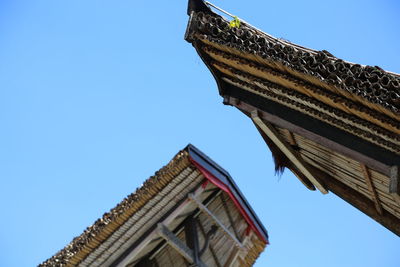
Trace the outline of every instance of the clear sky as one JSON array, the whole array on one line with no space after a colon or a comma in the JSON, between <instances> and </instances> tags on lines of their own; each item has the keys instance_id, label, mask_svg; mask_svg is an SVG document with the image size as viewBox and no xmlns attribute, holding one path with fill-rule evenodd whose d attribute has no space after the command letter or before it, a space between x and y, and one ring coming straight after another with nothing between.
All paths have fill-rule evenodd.
<instances>
[{"instance_id":1,"label":"clear sky","mask_svg":"<svg viewBox=\"0 0 400 267\"><path fill-rule=\"evenodd\" d=\"M378 266L399 267L400 238L331 193L327 195L309 191L287 170L281 178L275 176L270 153L251 121L234 108L223 105L213 78L191 46L182 39L187 23L187 1L161 1L39 0L35 1L1 0L0 5L0 217L0 267L34 266L56 253L104 213L115 205L167 162L188 143L192 143L229 171L269 231L271 244L257 261L256 266L324 267L337 266ZM357 63L375 65L394 72L400 72L400 4L396 0L356 1L345 0L325 1L215 1L214 3L271 34L314 49L326 49L336 56Z\"/></svg>"}]
</instances>

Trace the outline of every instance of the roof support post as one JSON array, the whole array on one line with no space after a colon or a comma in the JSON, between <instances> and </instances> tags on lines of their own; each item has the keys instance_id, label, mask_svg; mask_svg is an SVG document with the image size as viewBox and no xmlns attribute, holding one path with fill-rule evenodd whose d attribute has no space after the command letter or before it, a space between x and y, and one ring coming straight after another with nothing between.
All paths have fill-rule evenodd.
<instances>
[{"instance_id":1,"label":"roof support post","mask_svg":"<svg viewBox=\"0 0 400 267\"><path fill-rule=\"evenodd\" d=\"M305 187L312 191L314 191L316 190L314 185L306 178L295 170L291 170L292 172L299 180ZM298 149L298 146L295 139L294 134L290 131L286 129L289 139L289 144L293 147L297 147Z\"/></svg>"},{"instance_id":2,"label":"roof support post","mask_svg":"<svg viewBox=\"0 0 400 267\"><path fill-rule=\"evenodd\" d=\"M209 249L217 267L222 267L217 256L216 250L214 248L213 244L210 242L208 245L208 249ZM199 219L198 225L200 230L202 234L204 239L208 238L207 237L207 235L203 226L200 220Z\"/></svg>"},{"instance_id":3,"label":"roof support post","mask_svg":"<svg viewBox=\"0 0 400 267\"><path fill-rule=\"evenodd\" d=\"M366 183L371 193L377 212L381 215L382 215L382 207L380 203L379 198L376 191L371 178L370 175L369 171L366 165L362 164L360 164L363 172Z\"/></svg>"},{"instance_id":4,"label":"roof support post","mask_svg":"<svg viewBox=\"0 0 400 267\"><path fill-rule=\"evenodd\" d=\"M121 267L125 267L128 264L147 246L152 240L158 236L159 232L156 227L152 232L147 235L140 243L133 247L131 249L127 255L124 255L124 257L120 259L111 266ZM163 220L159 223L166 225L170 224L176 217L180 215L191 202L187 200L185 200L175 209ZM199 186L192 195L196 196L200 195L204 190L203 186Z\"/></svg>"},{"instance_id":5,"label":"roof support post","mask_svg":"<svg viewBox=\"0 0 400 267\"><path fill-rule=\"evenodd\" d=\"M235 237L233 233L231 233L213 213L205 206L192 194L189 194L188 198L194 203L196 204L198 208L208 216L222 231L229 239L231 239L238 248L242 249L243 247L242 243Z\"/></svg>"},{"instance_id":6,"label":"roof support post","mask_svg":"<svg viewBox=\"0 0 400 267\"><path fill-rule=\"evenodd\" d=\"M309 180L317 188L318 188L321 193L326 194L329 192L314 176L312 172L301 158L286 142L279 134L273 126L269 123L261 120L261 119L258 115L258 111L254 109L251 113L251 117L254 123L270 138L287 157Z\"/></svg>"},{"instance_id":7,"label":"roof support post","mask_svg":"<svg viewBox=\"0 0 400 267\"><path fill-rule=\"evenodd\" d=\"M390 179L389 192L393 197L395 201L399 204L400 204L400 183L399 170L399 166L392 166L390 170Z\"/></svg>"},{"instance_id":8,"label":"roof support post","mask_svg":"<svg viewBox=\"0 0 400 267\"><path fill-rule=\"evenodd\" d=\"M200 260L199 250L199 241L198 236L197 225L196 221L193 216L189 216L186 220L184 230L185 228L185 232L186 244L193 252L194 265L197 266Z\"/></svg>"},{"instance_id":9,"label":"roof support post","mask_svg":"<svg viewBox=\"0 0 400 267\"><path fill-rule=\"evenodd\" d=\"M173 233L164 225L165 224L160 223L157 226L157 230L159 235L166 240L168 244L172 247L182 256L191 263L194 263L196 267L197 266L202 267L206 267L206 265L200 261L201 260L195 258L195 254L193 250L189 248Z\"/></svg>"},{"instance_id":10,"label":"roof support post","mask_svg":"<svg viewBox=\"0 0 400 267\"><path fill-rule=\"evenodd\" d=\"M240 237L233 220L232 215L228 207L223 194L221 194L220 197L223 207L231 225L232 225L232 228L237 239L240 240Z\"/></svg>"}]
</instances>

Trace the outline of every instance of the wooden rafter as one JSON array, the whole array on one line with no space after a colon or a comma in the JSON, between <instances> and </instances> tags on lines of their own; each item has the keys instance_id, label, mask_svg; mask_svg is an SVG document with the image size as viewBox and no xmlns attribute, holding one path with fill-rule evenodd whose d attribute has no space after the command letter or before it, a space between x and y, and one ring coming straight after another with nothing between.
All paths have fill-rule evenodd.
<instances>
[{"instance_id":1,"label":"wooden rafter","mask_svg":"<svg viewBox=\"0 0 400 267\"><path fill-rule=\"evenodd\" d=\"M224 267L230 267L234 264L236 260L239 255L240 251L238 248L234 247L231 252L224 265Z\"/></svg>"},{"instance_id":2,"label":"wooden rafter","mask_svg":"<svg viewBox=\"0 0 400 267\"><path fill-rule=\"evenodd\" d=\"M369 170L368 170L367 166L361 163L360 165L367 185L371 193L372 198L374 202L377 211L381 216L382 214L382 207L377 193L372 181Z\"/></svg>"},{"instance_id":3,"label":"wooden rafter","mask_svg":"<svg viewBox=\"0 0 400 267\"><path fill-rule=\"evenodd\" d=\"M114 266L118 267L124 267L134 259L150 242L159 236L159 230L156 228L149 234L135 247L120 261ZM190 201L184 201L183 203L161 222L164 225L168 225L177 217L190 205ZM204 188L200 186L200 187L196 189L194 193L191 194L195 197L203 193L204 189Z\"/></svg>"},{"instance_id":4,"label":"wooden rafter","mask_svg":"<svg viewBox=\"0 0 400 267\"><path fill-rule=\"evenodd\" d=\"M374 205L373 201L362 193L348 186L342 182L328 174L317 169L315 169L318 176L320 180L324 183L328 190L332 192L358 209L375 220L394 233L400 237L400 219L395 216L384 209L382 210L382 214L379 214Z\"/></svg>"},{"instance_id":5,"label":"wooden rafter","mask_svg":"<svg viewBox=\"0 0 400 267\"><path fill-rule=\"evenodd\" d=\"M221 263L220 263L218 258L217 255L216 251L213 245L210 240L209 246L208 244L208 248L210 251L212 256L217 267L222 267ZM200 218L198 221L198 224L200 231L205 239L207 235L206 234L204 227L202 224Z\"/></svg>"},{"instance_id":6,"label":"wooden rafter","mask_svg":"<svg viewBox=\"0 0 400 267\"><path fill-rule=\"evenodd\" d=\"M288 135L289 139L289 143L293 146L297 146L297 145L296 141L292 132L286 129L286 131Z\"/></svg>"},{"instance_id":7,"label":"wooden rafter","mask_svg":"<svg viewBox=\"0 0 400 267\"><path fill-rule=\"evenodd\" d=\"M345 156L349 157L370 167L386 175L390 175L390 166L386 164L375 158L370 157L360 152L355 150L351 147L340 144L321 135L319 135L309 130L304 128L300 125L288 121L288 120L262 110L258 110L259 114L263 121L267 121L276 125L282 128L290 130L292 132L314 141L332 150ZM249 115L253 110L257 109L255 106L244 102L234 97L226 96L224 99L224 103L236 107L247 115Z\"/></svg>"},{"instance_id":8,"label":"wooden rafter","mask_svg":"<svg viewBox=\"0 0 400 267\"><path fill-rule=\"evenodd\" d=\"M315 191L315 186L305 177L296 171L295 170L291 170L292 172L305 187L312 191ZM285 129L288 135L288 140L290 145L294 147L298 146L293 133L287 129Z\"/></svg>"},{"instance_id":9,"label":"wooden rafter","mask_svg":"<svg viewBox=\"0 0 400 267\"><path fill-rule=\"evenodd\" d=\"M240 239L238 232L236 228L233 220L232 215L228 207L223 194L221 194L220 197L222 204L226 214L227 214L228 219L231 225L235 235L237 239Z\"/></svg>"},{"instance_id":10,"label":"wooden rafter","mask_svg":"<svg viewBox=\"0 0 400 267\"><path fill-rule=\"evenodd\" d=\"M160 223L157 226L157 230L159 235L166 240L167 243L173 248L190 263L192 263L192 264L196 262L193 250L188 247L173 233L164 225L164 224ZM198 259L197 265L200 267L206 267L206 266L202 261Z\"/></svg>"},{"instance_id":11,"label":"wooden rafter","mask_svg":"<svg viewBox=\"0 0 400 267\"><path fill-rule=\"evenodd\" d=\"M236 238L234 234L230 232L214 214L205 206L199 201L195 195L191 194L189 194L188 198L194 203L196 204L198 208L208 216L222 231L224 234L226 236L231 240L233 241L234 245L240 248L244 248L241 242Z\"/></svg>"},{"instance_id":12,"label":"wooden rafter","mask_svg":"<svg viewBox=\"0 0 400 267\"><path fill-rule=\"evenodd\" d=\"M312 183L316 188L318 188L321 193L326 194L329 192L317 179L310 170L305 162L301 158L286 142L279 134L273 126L269 123L261 120L262 119L258 116L258 112L259 111L255 110L251 112L251 117L254 123L273 141L286 156Z\"/></svg>"}]
</instances>

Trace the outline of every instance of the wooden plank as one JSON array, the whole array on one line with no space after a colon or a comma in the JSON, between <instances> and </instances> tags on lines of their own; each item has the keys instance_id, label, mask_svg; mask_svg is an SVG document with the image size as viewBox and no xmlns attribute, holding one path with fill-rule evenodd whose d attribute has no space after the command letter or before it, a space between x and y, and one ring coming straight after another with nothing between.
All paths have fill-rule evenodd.
<instances>
[{"instance_id":1,"label":"wooden plank","mask_svg":"<svg viewBox=\"0 0 400 267\"><path fill-rule=\"evenodd\" d=\"M390 177L389 192L392 196L396 202L396 203L400 205L400 184L399 171L399 167L397 166L392 166L390 170Z\"/></svg>"},{"instance_id":2,"label":"wooden plank","mask_svg":"<svg viewBox=\"0 0 400 267\"><path fill-rule=\"evenodd\" d=\"M316 190L314 185L305 177L298 172L299 171L293 170L291 169L292 172L303 185L308 189L312 191L314 191ZM298 145L293 134L293 133L286 129L283 129L284 133L282 134L287 135L287 138L290 145L294 146L298 146ZM285 135L284 137L286 137Z\"/></svg>"},{"instance_id":3,"label":"wooden plank","mask_svg":"<svg viewBox=\"0 0 400 267\"><path fill-rule=\"evenodd\" d=\"M212 195L213 195L212 197L207 199L206 203L203 204L207 207L214 202L221 193L222 192L219 188L218 190L213 192ZM159 253L164 249L167 244L165 243L164 243L155 251L154 251L150 257L150 259L152 259L156 257L158 253ZM185 226L181 225L180 228L176 229L175 230L178 235L182 233ZM200 214L200 211L198 211L194 213L193 216L197 218ZM210 190L204 189L203 193L207 192L210 192ZM189 203L191 203L190 201Z\"/></svg>"},{"instance_id":4,"label":"wooden plank","mask_svg":"<svg viewBox=\"0 0 400 267\"><path fill-rule=\"evenodd\" d=\"M311 181L316 188L318 188L321 193L326 194L329 193L324 186L317 180L301 158L286 142L279 134L270 123L262 121L258 114L257 110L251 111L251 117L254 123L269 137L297 168Z\"/></svg>"},{"instance_id":5,"label":"wooden plank","mask_svg":"<svg viewBox=\"0 0 400 267\"><path fill-rule=\"evenodd\" d=\"M286 129L286 130L288 137L289 143L293 146L297 146L297 145L296 141L292 132Z\"/></svg>"},{"instance_id":6,"label":"wooden plank","mask_svg":"<svg viewBox=\"0 0 400 267\"><path fill-rule=\"evenodd\" d=\"M173 248L190 263L194 263L195 261L193 250L188 247L174 234L164 225L164 224L160 223L157 226L157 231L159 236L163 237L169 245Z\"/></svg>"},{"instance_id":7,"label":"wooden plank","mask_svg":"<svg viewBox=\"0 0 400 267\"><path fill-rule=\"evenodd\" d=\"M194 194L189 194L188 198L194 203L196 204L199 209L207 215L210 219L214 221L214 222L222 231L228 238L232 240L237 247L242 248L243 246L241 242L228 230L212 212L205 206L200 202Z\"/></svg>"},{"instance_id":8,"label":"wooden plank","mask_svg":"<svg viewBox=\"0 0 400 267\"><path fill-rule=\"evenodd\" d=\"M333 153L330 151L323 151L318 148L309 145L301 142L299 142L301 149L300 153L305 161L307 161L305 157L315 158L320 164L324 165L328 164L331 168L347 176L354 178L357 182L359 181L364 187L365 183L365 179L362 173L360 166L363 163L359 163L351 159L346 160L339 157L337 153ZM368 168L371 178L374 181L375 189L384 193L388 193L389 178L369 168Z\"/></svg>"},{"instance_id":9,"label":"wooden plank","mask_svg":"<svg viewBox=\"0 0 400 267\"><path fill-rule=\"evenodd\" d=\"M224 267L230 267L234 265L232 264L234 264L236 260L239 255L240 250L238 248L234 247L231 252L227 260L224 265Z\"/></svg>"},{"instance_id":10,"label":"wooden plank","mask_svg":"<svg viewBox=\"0 0 400 267\"><path fill-rule=\"evenodd\" d=\"M222 266L219 261L213 245L210 240L208 245L208 249L210 250L212 257L217 267L222 267ZM198 222L198 223L200 231L205 239L206 237L206 233L203 225L202 224L200 218Z\"/></svg>"},{"instance_id":11,"label":"wooden plank","mask_svg":"<svg viewBox=\"0 0 400 267\"><path fill-rule=\"evenodd\" d=\"M359 152L355 150L350 147L340 144L321 135L319 135L302 127L278 116L261 110L258 110L260 118L264 120L274 124L282 128L287 129L292 132L311 140L341 154L351 158L368 166L373 169L378 171L386 175L389 175L389 166L374 158L369 157L364 154ZM236 107L242 111L248 116L253 110L258 109L254 106L249 104L230 96L225 96L224 103L231 105Z\"/></svg>"},{"instance_id":12,"label":"wooden plank","mask_svg":"<svg viewBox=\"0 0 400 267\"><path fill-rule=\"evenodd\" d=\"M379 214L382 215L382 207L380 203L380 201L374 186L368 169L365 164L360 164L361 168L362 168L363 174L367 184L372 196L372 198L374 201L375 206Z\"/></svg>"},{"instance_id":13,"label":"wooden plank","mask_svg":"<svg viewBox=\"0 0 400 267\"><path fill-rule=\"evenodd\" d=\"M344 184L338 180L331 176L319 170L319 179L324 183L328 190L332 192L361 211L385 227L400 237L400 219L391 214L383 209L381 214L378 213L376 209L372 200L365 196L361 193Z\"/></svg>"},{"instance_id":14,"label":"wooden plank","mask_svg":"<svg viewBox=\"0 0 400 267\"><path fill-rule=\"evenodd\" d=\"M227 206L227 203L225 201L223 193L222 195L221 193L220 197L223 207L228 218L235 235L238 240L240 239L238 232L235 225L230 211Z\"/></svg>"},{"instance_id":15,"label":"wooden plank","mask_svg":"<svg viewBox=\"0 0 400 267\"><path fill-rule=\"evenodd\" d=\"M344 184L350 187L366 196L366 197L371 198L371 194L364 181L362 181L362 186L360 186L360 182L354 179L350 179L346 178L344 173L336 173L331 171L329 167L324 164L320 162L316 162L306 157L304 160L312 166L335 178L339 180ZM387 186L386 191L382 191L377 188L375 183L374 183L376 191L378 194L382 207L386 205L386 210L397 216L396 212L394 207L398 206L390 195L387 191ZM387 208L391 206L394 208Z\"/></svg>"},{"instance_id":16,"label":"wooden plank","mask_svg":"<svg viewBox=\"0 0 400 267\"><path fill-rule=\"evenodd\" d=\"M152 232L148 235L134 248L123 259L116 264L114 265L117 267L124 267L134 259L151 241L157 237L159 233L156 227ZM186 209L191 202L186 200L170 214L161 222L165 225L169 224ZM204 190L204 189L201 185L200 187L196 189L194 193L192 193L192 195L197 196L201 194Z\"/></svg>"}]
</instances>

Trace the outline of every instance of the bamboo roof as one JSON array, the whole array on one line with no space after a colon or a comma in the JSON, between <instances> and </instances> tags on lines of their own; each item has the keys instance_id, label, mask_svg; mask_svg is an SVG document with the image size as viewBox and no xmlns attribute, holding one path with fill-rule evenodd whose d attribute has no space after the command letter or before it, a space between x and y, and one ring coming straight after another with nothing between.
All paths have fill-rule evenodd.
<instances>
[{"instance_id":1,"label":"bamboo roof","mask_svg":"<svg viewBox=\"0 0 400 267\"><path fill-rule=\"evenodd\" d=\"M216 80L220 94L224 99L224 103L235 107L251 118L274 155L277 171L289 168L311 190L319 189L322 193L333 192L395 233L400 236L400 184L398 170L400 163L400 78L399 74L386 71L377 66L365 66L340 59L325 50L319 51L307 48L274 37L241 20L230 25L230 21L212 10L209 3L198 0L190 0L188 9L189 21L185 36L186 40L191 43Z\"/></svg>"},{"instance_id":2,"label":"bamboo roof","mask_svg":"<svg viewBox=\"0 0 400 267\"><path fill-rule=\"evenodd\" d=\"M216 266L231 261L232 266L251 266L268 243L268 233L228 173L191 144L184 149L179 152L171 161L143 183L136 191L125 198L114 208L105 214L79 236L74 238L69 244L39 266L142 266L142 259L152 256L152 262L164 266L186 266L188 261L171 246L159 236L163 229L170 235L176 235L180 242L185 242L185 234L182 230L182 225L189 215L195 217L200 228L199 237L199 243L203 245L208 238L204 233L209 233L216 223L219 227L200 258L208 266ZM234 236L229 236L231 230L225 229L234 229ZM204 208L204 212L199 212L199 207ZM240 245L240 249L235 248Z\"/></svg>"}]
</instances>

